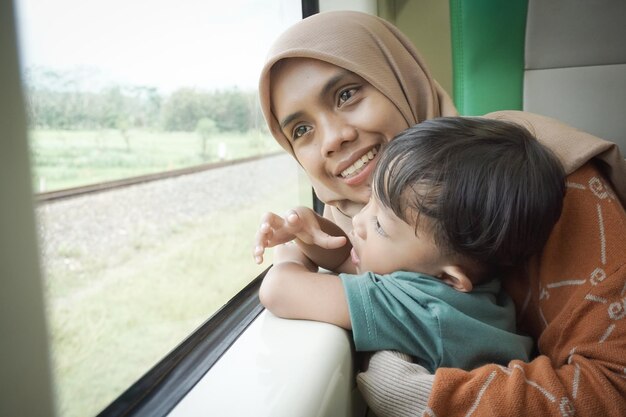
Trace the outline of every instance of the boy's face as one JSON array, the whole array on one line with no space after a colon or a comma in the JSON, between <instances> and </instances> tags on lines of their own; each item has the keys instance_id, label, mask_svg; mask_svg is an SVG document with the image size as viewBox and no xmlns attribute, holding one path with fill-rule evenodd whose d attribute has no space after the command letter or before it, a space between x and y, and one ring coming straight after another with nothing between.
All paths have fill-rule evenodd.
<instances>
[{"instance_id":1,"label":"boy's face","mask_svg":"<svg viewBox=\"0 0 626 417\"><path fill-rule=\"evenodd\" d=\"M449 264L447 257L443 255L434 242L433 234L428 227L420 227L416 236L415 227L406 223L395 215L393 211L383 206L372 192L370 200L360 213L353 217L353 230L349 236L353 246L352 259L359 273L368 271L380 274L387 274L399 270L417 272L437 277L442 275L444 266ZM425 224L429 221L422 217L421 224Z\"/></svg>"}]
</instances>

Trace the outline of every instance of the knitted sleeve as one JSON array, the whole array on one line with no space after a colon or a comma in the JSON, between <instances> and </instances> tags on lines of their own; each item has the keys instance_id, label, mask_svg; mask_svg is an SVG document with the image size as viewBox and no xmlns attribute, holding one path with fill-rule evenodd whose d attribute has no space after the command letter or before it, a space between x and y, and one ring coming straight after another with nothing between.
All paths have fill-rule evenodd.
<instances>
[{"instance_id":1,"label":"knitted sleeve","mask_svg":"<svg viewBox=\"0 0 626 417\"><path fill-rule=\"evenodd\" d=\"M524 416L529 415L572 416L600 415L605 416L626 416L626 213L603 177L593 165L588 164L569 175L563 213L540 257L531 263L526 281L511 283L510 291L518 303L519 327L534 336L538 342L539 356L529 363L514 360L506 367L490 365L467 372L454 369L438 369L427 406L438 416Z\"/></svg>"}]
</instances>

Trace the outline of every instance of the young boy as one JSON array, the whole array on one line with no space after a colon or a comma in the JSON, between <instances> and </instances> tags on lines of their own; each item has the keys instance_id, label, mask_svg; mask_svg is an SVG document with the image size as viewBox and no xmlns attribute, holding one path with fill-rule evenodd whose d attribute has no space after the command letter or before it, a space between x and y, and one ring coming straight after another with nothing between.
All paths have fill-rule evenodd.
<instances>
[{"instance_id":1,"label":"young boy","mask_svg":"<svg viewBox=\"0 0 626 417\"><path fill-rule=\"evenodd\" d=\"M440 118L423 122L403 132L386 146L374 173L371 200L353 220L353 230L350 234L352 268L339 276L329 275L321 278L316 274L296 279L280 279L287 274L275 274L263 282L260 292L261 303L279 317L308 319L332 323L351 330L357 351L396 350L413 356L432 373L438 366L471 369L486 363L507 363L512 359L528 360L533 346L530 338L515 334L514 303L501 291L499 278L540 251L560 215L565 188L563 170L557 159L522 127L507 122L475 118ZM313 241L324 241L325 248L338 248L347 243L343 237L320 237L319 220L310 209L298 208L281 221L264 223L259 230L267 247L292 239L305 247ZM274 267L290 269L304 266L282 262ZM259 262L264 248L257 248L255 254ZM319 258L321 251L308 251Z\"/></svg>"}]
</instances>

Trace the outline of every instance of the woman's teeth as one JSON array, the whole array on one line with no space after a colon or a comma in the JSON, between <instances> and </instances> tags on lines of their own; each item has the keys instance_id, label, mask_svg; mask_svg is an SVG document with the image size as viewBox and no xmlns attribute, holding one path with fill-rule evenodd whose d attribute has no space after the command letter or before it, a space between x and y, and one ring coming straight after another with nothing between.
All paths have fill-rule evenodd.
<instances>
[{"instance_id":1,"label":"woman's teeth","mask_svg":"<svg viewBox=\"0 0 626 417\"><path fill-rule=\"evenodd\" d=\"M375 157L378 151L375 147L356 161L350 166L348 168L341 172L341 176L344 178L357 174L362 171L367 164Z\"/></svg>"}]
</instances>

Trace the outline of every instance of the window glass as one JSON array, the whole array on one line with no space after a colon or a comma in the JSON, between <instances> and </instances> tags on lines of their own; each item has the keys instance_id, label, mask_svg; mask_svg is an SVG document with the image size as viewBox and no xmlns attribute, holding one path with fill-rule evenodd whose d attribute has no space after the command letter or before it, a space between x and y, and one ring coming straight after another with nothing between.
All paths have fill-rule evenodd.
<instances>
[{"instance_id":1,"label":"window glass","mask_svg":"<svg viewBox=\"0 0 626 417\"><path fill-rule=\"evenodd\" d=\"M300 3L289 0L233 0L226 2L198 0L56 0L51 1L17 0L22 75L29 116L29 137L44 274L46 303L59 416L96 415L271 263L271 255L261 267L252 262L251 247L261 213L269 210L281 212L297 204L310 204L310 185L302 183L298 166L270 137L259 109L256 85L266 51L277 35L301 17ZM196 172L137 183L54 199L51 192L192 167L202 167Z\"/></svg>"}]
</instances>

